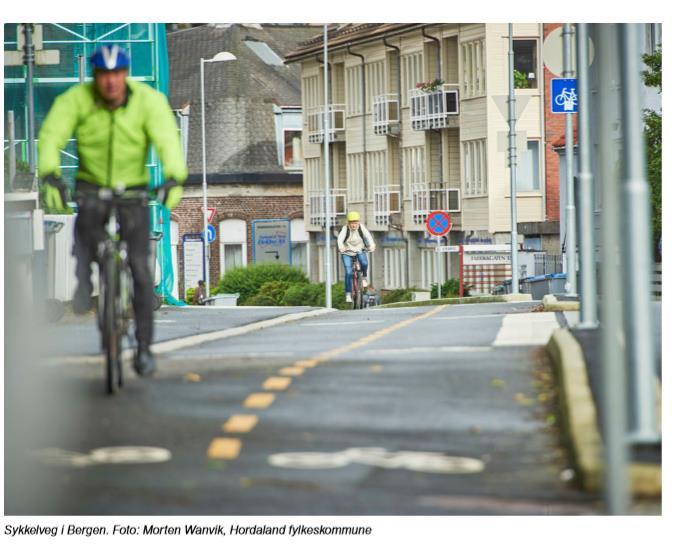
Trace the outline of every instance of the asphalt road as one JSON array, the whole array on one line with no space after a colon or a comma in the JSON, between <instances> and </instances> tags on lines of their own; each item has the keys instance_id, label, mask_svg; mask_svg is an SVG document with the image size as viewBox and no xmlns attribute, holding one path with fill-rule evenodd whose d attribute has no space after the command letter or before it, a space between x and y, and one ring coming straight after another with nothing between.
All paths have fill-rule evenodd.
<instances>
[{"instance_id":1,"label":"asphalt road","mask_svg":"<svg viewBox=\"0 0 678 549\"><path fill-rule=\"evenodd\" d=\"M8 354L6 433L6 475L5 510L6 514L107 515L432 515L597 514L601 505L567 481L569 465L552 422L553 404L540 380L548 377L551 368L540 342L555 323L555 315L530 313L533 303L339 311L177 351L159 357L159 373L151 380L128 377L123 391L113 398L103 394L102 365L73 362L34 366L26 353ZM175 336L236 322L236 315L270 314L270 310L222 310L221 314L194 309L190 312L167 312ZM79 335L69 324L49 328L52 340L70 349ZM19 354L28 367L17 368ZM157 331L170 334L170 323ZM190 319L184 327L178 318Z\"/></svg>"}]
</instances>

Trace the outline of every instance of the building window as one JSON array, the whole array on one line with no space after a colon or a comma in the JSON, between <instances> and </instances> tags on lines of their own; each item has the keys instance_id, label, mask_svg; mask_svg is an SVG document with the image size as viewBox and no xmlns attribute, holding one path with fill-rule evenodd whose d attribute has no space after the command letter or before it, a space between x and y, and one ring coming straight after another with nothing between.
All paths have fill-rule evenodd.
<instances>
[{"instance_id":1,"label":"building window","mask_svg":"<svg viewBox=\"0 0 678 549\"><path fill-rule=\"evenodd\" d=\"M649 54L653 53L660 47L662 40L662 24L653 23L655 24L645 24L645 30L646 28L645 37L645 53Z\"/></svg>"},{"instance_id":2,"label":"building window","mask_svg":"<svg viewBox=\"0 0 678 549\"><path fill-rule=\"evenodd\" d=\"M348 171L348 179L347 183L348 189L348 201L352 203L359 202L364 202L364 176L363 153L352 153L347 155Z\"/></svg>"},{"instance_id":3,"label":"building window","mask_svg":"<svg viewBox=\"0 0 678 549\"><path fill-rule=\"evenodd\" d=\"M436 259L436 253L434 248L421 248L421 287L426 290L430 289L432 285L437 284ZM442 254L440 267L441 285L448 279L447 270L447 263L446 254ZM433 294L432 297L437 297L437 294Z\"/></svg>"},{"instance_id":4,"label":"building window","mask_svg":"<svg viewBox=\"0 0 678 549\"><path fill-rule=\"evenodd\" d=\"M219 223L220 259L220 271L221 275L234 268L247 265L246 230L246 221L237 219L228 219Z\"/></svg>"},{"instance_id":5,"label":"building window","mask_svg":"<svg viewBox=\"0 0 678 549\"><path fill-rule=\"evenodd\" d=\"M302 131L301 129L300 129L284 129L283 132L283 164L284 168L294 170L301 170L303 167Z\"/></svg>"},{"instance_id":6,"label":"building window","mask_svg":"<svg viewBox=\"0 0 678 549\"><path fill-rule=\"evenodd\" d=\"M464 97L468 98L481 96L486 94L485 83L485 57L484 53L485 45L484 40L475 40L477 41L467 42L462 44L463 79L463 89Z\"/></svg>"},{"instance_id":7,"label":"building window","mask_svg":"<svg viewBox=\"0 0 678 549\"><path fill-rule=\"evenodd\" d=\"M302 79L302 102L305 110L323 104L320 98L319 77L315 76L310 77L306 77Z\"/></svg>"},{"instance_id":8,"label":"building window","mask_svg":"<svg viewBox=\"0 0 678 549\"><path fill-rule=\"evenodd\" d=\"M463 142L464 166L464 196L478 196L487 194L486 155L486 139L482 139Z\"/></svg>"},{"instance_id":9,"label":"building window","mask_svg":"<svg viewBox=\"0 0 678 549\"><path fill-rule=\"evenodd\" d=\"M416 54L404 55L402 57L402 83L403 97L401 100L403 105L409 105L409 101L407 99L408 92L416 88L416 84L423 81L423 53L414 53Z\"/></svg>"},{"instance_id":10,"label":"building window","mask_svg":"<svg viewBox=\"0 0 678 549\"><path fill-rule=\"evenodd\" d=\"M527 145L527 150L518 154L517 170L516 174L517 186L517 192L533 192L539 190L539 140L528 140Z\"/></svg>"},{"instance_id":11,"label":"building window","mask_svg":"<svg viewBox=\"0 0 678 549\"><path fill-rule=\"evenodd\" d=\"M384 61L366 64L366 93L367 99L366 108L368 113L372 113L372 105L375 96L385 93L384 72Z\"/></svg>"},{"instance_id":12,"label":"building window","mask_svg":"<svg viewBox=\"0 0 678 549\"><path fill-rule=\"evenodd\" d=\"M514 60L514 70L522 73L525 79L515 79L515 87L534 88L538 88L537 67L537 41L532 39L527 40L513 40Z\"/></svg>"},{"instance_id":13,"label":"building window","mask_svg":"<svg viewBox=\"0 0 678 549\"><path fill-rule=\"evenodd\" d=\"M405 195L412 199L412 192L413 186L421 185L425 183L424 157L424 146L416 147L403 148L403 154L402 159L403 165L402 167L404 179L404 187Z\"/></svg>"},{"instance_id":14,"label":"building window","mask_svg":"<svg viewBox=\"0 0 678 549\"><path fill-rule=\"evenodd\" d=\"M347 116L358 115L362 114L363 111L362 106L362 66L354 66L356 67L351 67L346 70L346 87L347 91L346 95L347 99L346 112Z\"/></svg>"},{"instance_id":15,"label":"building window","mask_svg":"<svg viewBox=\"0 0 678 549\"><path fill-rule=\"evenodd\" d=\"M268 44L264 42L253 40L244 40L245 44L263 61L268 65L277 66L284 66L284 62L276 52L272 50Z\"/></svg>"},{"instance_id":16,"label":"building window","mask_svg":"<svg viewBox=\"0 0 678 549\"><path fill-rule=\"evenodd\" d=\"M309 274L308 251L309 234L305 229L303 219L293 219L291 222L291 229L290 227L291 237L292 255L291 260L292 266L296 267L303 271L307 275Z\"/></svg>"},{"instance_id":17,"label":"building window","mask_svg":"<svg viewBox=\"0 0 678 549\"><path fill-rule=\"evenodd\" d=\"M374 201L374 188L386 185L386 152L384 151L367 152L367 201Z\"/></svg>"},{"instance_id":18,"label":"building window","mask_svg":"<svg viewBox=\"0 0 678 549\"><path fill-rule=\"evenodd\" d=\"M384 289L396 289L404 287L405 261L405 248L388 247L384 249Z\"/></svg>"}]
</instances>

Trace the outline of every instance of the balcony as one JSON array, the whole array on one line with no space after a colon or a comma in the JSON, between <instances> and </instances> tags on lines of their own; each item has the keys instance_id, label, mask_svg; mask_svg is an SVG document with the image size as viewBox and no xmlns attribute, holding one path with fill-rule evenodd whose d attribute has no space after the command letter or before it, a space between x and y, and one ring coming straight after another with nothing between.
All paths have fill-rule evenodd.
<instances>
[{"instance_id":1,"label":"balcony","mask_svg":"<svg viewBox=\"0 0 678 549\"><path fill-rule=\"evenodd\" d=\"M325 132L324 124L325 110L323 105L310 109L306 117L307 123L309 142L315 144L323 143ZM329 105L329 143L345 140L345 106L342 104Z\"/></svg>"},{"instance_id":2,"label":"balcony","mask_svg":"<svg viewBox=\"0 0 678 549\"><path fill-rule=\"evenodd\" d=\"M400 135L400 112L398 94L383 94L374 97L373 104L373 130L376 135Z\"/></svg>"},{"instance_id":3,"label":"balcony","mask_svg":"<svg viewBox=\"0 0 678 549\"><path fill-rule=\"evenodd\" d=\"M415 130L427 130L459 127L459 95L457 87L449 84L441 84L436 91L429 92L419 89L409 90L411 128Z\"/></svg>"},{"instance_id":4,"label":"balcony","mask_svg":"<svg viewBox=\"0 0 678 549\"><path fill-rule=\"evenodd\" d=\"M431 211L443 211L449 213L457 213L461 212L460 189L445 187L441 184L435 184L420 183L412 185L412 210L413 222L417 224L423 224Z\"/></svg>"},{"instance_id":5,"label":"balcony","mask_svg":"<svg viewBox=\"0 0 678 549\"><path fill-rule=\"evenodd\" d=\"M347 188L330 189L330 226L336 226L338 216L346 215ZM309 196L310 202L310 221L312 225L317 225L324 226L326 217L325 212L325 195L324 191L311 191Z\"/></svg>"},{"instance_id":6,"label":"balcony","mask_svg":"<svg viewBox=\"0 0 678 549\"><path fill-rule=\"evenodd\" d=\"M401 211L401 195L399 185L383 185L375 188L374 195L374 211L375 223L379 225L388 225L389 221L390 215Z\"/></svg>"}]
</instances>

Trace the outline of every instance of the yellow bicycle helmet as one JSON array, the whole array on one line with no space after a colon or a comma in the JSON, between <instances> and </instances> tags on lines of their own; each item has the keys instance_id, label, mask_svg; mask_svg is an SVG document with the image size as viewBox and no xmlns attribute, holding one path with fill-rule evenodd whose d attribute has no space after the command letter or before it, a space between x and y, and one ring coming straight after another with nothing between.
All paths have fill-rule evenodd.
<instances>
[{"instance_id":1,"label":"yellow bicycle helmet","mask_svg":"<svg viewBox=\"0 0 678 549\"><path fill-rule=\"evenodd\" d=\"M360 221L360 215L358 212L354 211L350 212L349 212L347 216L347 220L348 222L355 221Z\"/></svg>"}]
</instances>

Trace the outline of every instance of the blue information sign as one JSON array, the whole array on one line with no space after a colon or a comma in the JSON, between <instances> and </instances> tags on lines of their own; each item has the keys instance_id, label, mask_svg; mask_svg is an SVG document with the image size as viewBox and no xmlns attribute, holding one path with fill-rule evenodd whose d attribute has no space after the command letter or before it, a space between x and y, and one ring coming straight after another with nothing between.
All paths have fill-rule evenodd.
<instances>
[{"instance_id":1,"label":"blue information sign","mask_svg":"<svg viewBox=\"0 0 678 549\"><path fill-rule=\"evenodd\" d=\"M212 243L215 240L216 236L216 232L215 227L208 223L207 228L208 243Z\"/></svg>"},{"instance_id":2,"label":"blue information sign","mask_svg":"<svg viewBox=\"0 0 678 549\"><path fill-rule=\"evenodd\" d=\"M576 113L578 110L578 98L577 79L570 79L561 78L559 79L552 79L551 84L551 107L552 113Z\"/></svg>"}]
</instances>

